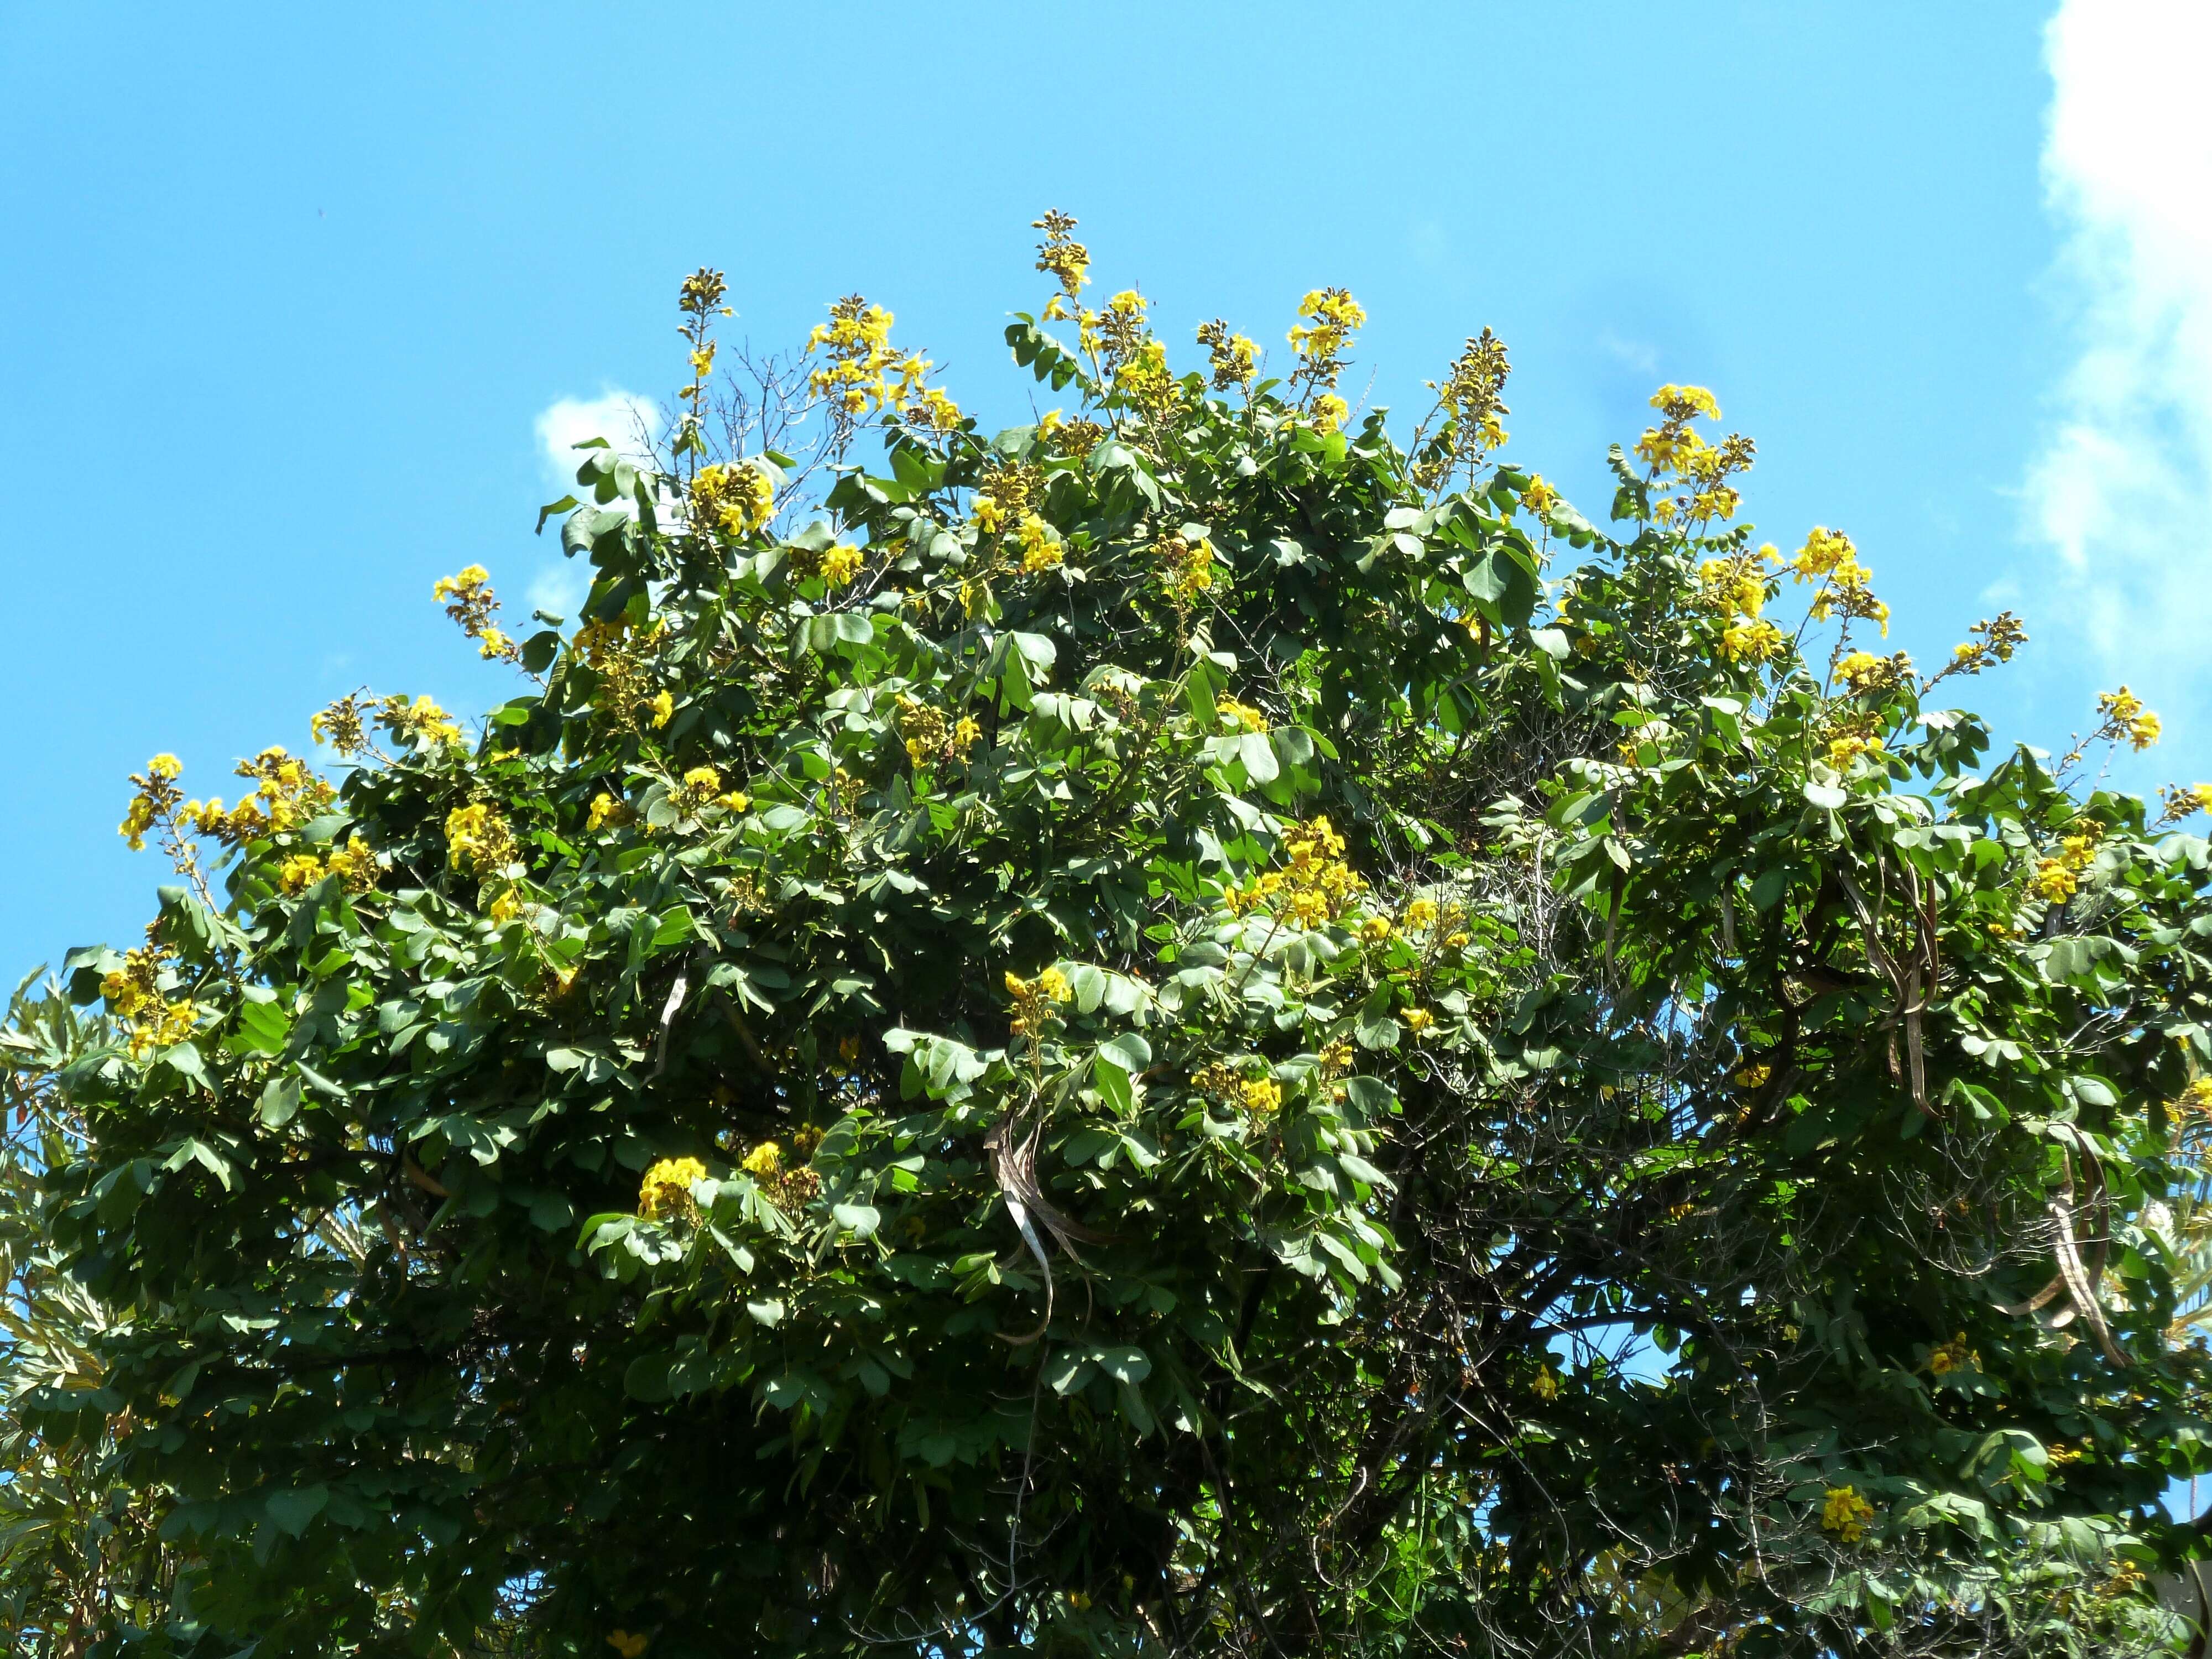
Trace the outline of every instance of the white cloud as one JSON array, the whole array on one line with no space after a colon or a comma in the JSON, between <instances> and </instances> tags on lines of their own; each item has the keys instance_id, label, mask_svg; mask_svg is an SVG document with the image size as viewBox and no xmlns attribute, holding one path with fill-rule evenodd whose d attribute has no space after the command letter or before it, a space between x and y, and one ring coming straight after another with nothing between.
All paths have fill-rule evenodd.
<instances>
[{"instance_id":1,"label":"white cloud","mask_svg":"<svg viewBox=\"0 0 2212 1659\"><path fill-rule=\"evenodd\" d=\"M576 492L575 475L585 457L574 446L594 438L604 438L619 453L641 463L649 459L651 444L661 433L660 414L650 400L623 390L610 389L595 399L561 398L548 406L536 417L535 428L550 500ZM589 573L573 561L562 558L556 549L553 558L533 575L526 593L532 607L559 614L573 614L588 590Z\"/></svg>"},{"instance_id":2,"label":"white cloud","mask_svg":"<svg viewBox=\"0 0 2212 1659\"><path fill-rule=\"evenodd\" d=\"M2031 531L2057 553L2062 605L2045 596L2044 620L2079 629L2109 678L2130 678L2139 690L2195 699L2212 683L2212 658L2200 643L2212 613L2212 105L2201 83L2212 58L2212 8L2200 0L2064 0L2045 33L2054 93L2042 161L2048 203L2065 231L2059 274L2079 331L2079 353L2058 392L2054 420L2027 483Z\"/></svg>"}]
</instances>

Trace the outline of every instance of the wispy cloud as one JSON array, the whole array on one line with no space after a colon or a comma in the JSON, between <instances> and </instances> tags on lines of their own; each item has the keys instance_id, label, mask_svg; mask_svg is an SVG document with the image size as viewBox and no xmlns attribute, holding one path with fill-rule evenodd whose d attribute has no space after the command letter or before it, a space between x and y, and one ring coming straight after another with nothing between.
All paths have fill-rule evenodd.
<instances>
[{"instance_id":1,"label":"wispy cloud","mask_svg":"<svg viewBox=\"0 0 2212 1659\"><path fill-rule=\"evenodd\" d=\"M2212 106L2201 82L2212 55L2212 9L2201 0L2064 0L2046 31L2046 54L2055 88L2042 163L2048 203L2065 231L2059 276L2080 342L2026 489L2032 532L2056 553L2065 601L2043 620L2078 629L2106 674L2168 698L2197 701L2212 684L2212 658L2203 644L2212 611Z\"/></svg>"},{"instance_id":2,"label":"wispy cloud","mask_svg":"<svg viewBox=\"0 0 2212 1659\"><path fill-rule=\"evenodd\" d=\"M650 400L623 390L610 389L593 399L562 398L547 406L536 418L535 428L550 500L575 491L575 475L583 458L574 446L594 438L604 438L614 449L635 460L645 460L661 428L660 414ZM588 574L574 562L560 558L556 550L554 559L533 575L526 594L532 607L561 614L573 612L588 589Z\"/></svg>"}]
</instances>

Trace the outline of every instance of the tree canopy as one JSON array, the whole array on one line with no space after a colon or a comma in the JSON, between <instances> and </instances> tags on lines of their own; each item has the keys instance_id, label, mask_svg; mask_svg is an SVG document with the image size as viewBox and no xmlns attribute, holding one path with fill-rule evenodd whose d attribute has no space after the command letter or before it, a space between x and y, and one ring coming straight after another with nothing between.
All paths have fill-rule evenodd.
<instances>
[{"instance_id":1,"label":"tree canopy","mask_svg":"<svg viewBox=\"0 0 2212 1659\"><path fill-rule=\"evenodd\" d=\"M1700 387L1664 386L1596 517L1503 459L1506 348L1472 338L1409 433L1339 389L1364 313L1341 289L1306 295L1279 375L1225 322L1200 328L1198 368L1174 367L1135 290L1087 305L1088 254L1056 213L1040 222L1050 303L1006 330L1014 362L1062 406L988 434L861 296L840 301L798 359L718 361L719 273L682 284L689 379L651 460L599 441L540 520L592 574L581 616L510 630L482 568L441 581L437 599L520 690L471 731L423 698L356 693L313 719L331 773L275 747L241 764L242 800L190 799L172 757L137 775L125 832L177 865L143 944L78 950L10 1020L11 1466L0 1589L27 1652L344 1654L1729 1655L2169 1651L2187 1638L2152 1589L2203 1544L2159 1499L2207 1461L2198 1148L2212 1115L2206 841L2179 828L2212 788L2143 801L2096 785L2107 746L2151 743L2158 723L2124 688L2069 755L2003 746L1947 696L2025 640L2001 614L1930 675L1883 647L1889 615L1848 537L1817 527L1785 555L1739 520L1753 450Z\"/></svg>"}]
</instances>

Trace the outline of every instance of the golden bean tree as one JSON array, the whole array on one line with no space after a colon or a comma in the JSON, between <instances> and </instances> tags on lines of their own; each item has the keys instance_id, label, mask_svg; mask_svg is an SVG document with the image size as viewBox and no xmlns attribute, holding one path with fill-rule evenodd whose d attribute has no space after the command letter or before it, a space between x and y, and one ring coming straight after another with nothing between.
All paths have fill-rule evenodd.
<instances>
[{"instance_id":1,"label":"golden bean tree","mask_svg":"<svg viewBox=\"0 0 2212 1659\"><path fill-rule=\"evenodd\" d=\"M1342 390L1364 313L1342 289L1306 296L1278 374L1223 320L1178 363L1135 290L1088 302L1089 256L1061 214L1041 221L1050 303L1007 331L1014 361L1060 404L987 433L864 296L838 301L799 362L716 361L723 279L702 270L680 295L690 374L655 459L586 445L559 535L593 576L580 616L510 633L483 568L443 580L436 598L519 690L472 731L423 699L358 693L314 718L330 771L274 748L240 765L244 800L191 799L170 757L141 773L125 829L179 866L143 944L73 954L62 989L103 1013L21 1031L9 1062L77 1126L40 1166L36 1212L56 1259L100 1308L95 1387L26 1389L13 1409L161 1520L156 1593L102 1615L113 1652L273 1654L1973 1654L2172 1650L2184 1626L2154 1595L2199 1544L2159 1507L2169 1480L2206 1466L2195 1192L2212 1096L2203 789L2148 807L2089 776L2106 745L2152 741L2156 719L2123 690L2068 757L1993 750L1986 724L1933 694L2010 659L2025 635L2000 615L1930 675L1885 647L1888 613L1850 538L1816 527L1785 556L1740 520L1753 450L1699 387L1662 387L1599 525L1535 473L1503 463L1506 348L1486 331L1436 382L1432 412L1402 438Z\"/></svg>"}]
</instances>

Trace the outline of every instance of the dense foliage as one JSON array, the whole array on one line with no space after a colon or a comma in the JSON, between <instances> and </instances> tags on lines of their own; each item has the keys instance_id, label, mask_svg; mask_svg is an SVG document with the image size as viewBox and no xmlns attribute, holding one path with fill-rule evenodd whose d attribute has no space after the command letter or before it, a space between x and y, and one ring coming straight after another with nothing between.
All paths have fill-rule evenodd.
<instances>
[{"instance_id":1,"label":"dense foliage","mask_svg":"<svg viewBox=\"0 0 2212 1659\"><path fill-rule=\"evenodd\" d=\"M1307 296L1281 380L1224 324L1200 330L1204 368L1174 372L1135 293L1085 308L1086 254L1054 214L1039 257L1059 292L1007 331L1015 360L1071 407L987 436L861 298L838 301L799 368L756 363L744 396L715 367L719 276L684 284L692 373L658 461L589 446L559 533L594 577L580 622L510 636L481 568L439 585L477 648L531 678L472 737L426 701L356 695L316 718L339 781L276 749L243 764L244 802L186 800L170 757L149 764L124 829L179 866L143 945L77 951L6 1037L15 1105L43 1138L10 1212L19 1285L80 1303L76 1345L18 1377L7 1426L116 1522L45 1520L77 1566L7 1557L24 1643L204 1654L1327 1653L1759 1655L2166 1650L2183 1638L2150 1590L2199 1543L2157 1500L2207 1458L2195 1133L2212 1118L2206 842L2171 827L2212 790L2142 802L2075 782L2106 743L2148 744L2157 722L2123 690L2068 757L2009 751L1934 689L2009 659L2023 635L2000 616L1932 678L1875 650L1888 616L1847 538L1817 529L1784 557L1735 520L1752 451L1699 388L1663 387L1600 527L1538 477L1501 463L1504 348L1473 339L1403 444L1337 391L1362 313L1341 289Z\"/></svg>"}]
</instances>

